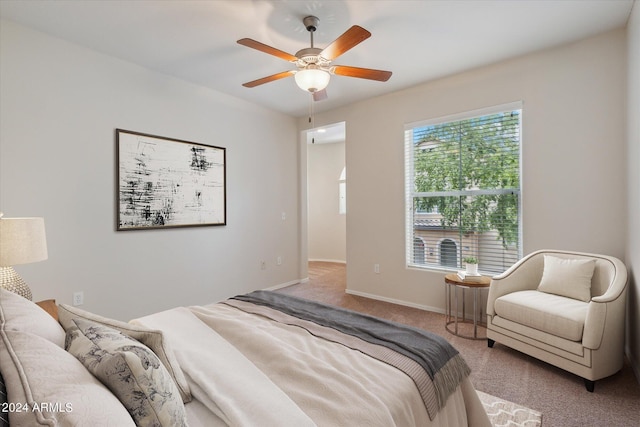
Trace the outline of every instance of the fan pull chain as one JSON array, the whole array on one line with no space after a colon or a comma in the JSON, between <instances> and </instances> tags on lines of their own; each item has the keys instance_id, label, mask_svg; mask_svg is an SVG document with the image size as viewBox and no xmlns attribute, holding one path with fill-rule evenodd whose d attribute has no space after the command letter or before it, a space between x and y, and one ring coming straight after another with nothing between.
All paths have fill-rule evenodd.
<instances>
[{"instance_id":1,"label":"fan pull chain","mask_svg":"<svg viewBox=\"0 0 640 427\"><path fill-rule=\"evenodd\" d=\"M310 93L309 100L310 100L309 109L309 116L308 120L311 129L315 128L314 119L314 102L313 95L314 94Z\"/></svg>"}]
</instances>

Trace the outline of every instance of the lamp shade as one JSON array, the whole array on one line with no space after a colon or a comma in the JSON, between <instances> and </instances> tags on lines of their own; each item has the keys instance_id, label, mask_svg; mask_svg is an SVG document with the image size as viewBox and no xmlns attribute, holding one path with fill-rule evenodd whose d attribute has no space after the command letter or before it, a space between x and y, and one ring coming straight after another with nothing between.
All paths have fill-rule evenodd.
<instances>
[{"instance_id":1,"label":"lamp shade","mask_svg":"<svg viewBox=\"0 0 640 427\"><path fill-rule=\"evenodd\" d=\"M330 79L330 73L321 69L308 67L304 69L300 70L295 73L295 80L297 85L302 89L309 92L314 92L322 90L326 88Z\"/></svg>"},{"instance_id":2,"label":"lamp shade","mask_svg":"<svg viewBox=\"0 0 640 427\"><path fill-rule=\"evenodd\" d=\"M0 218L0 267L5 267L35 262L45 260L48 256L45 232L44 218Z\"/></svg>"}]
</instances>

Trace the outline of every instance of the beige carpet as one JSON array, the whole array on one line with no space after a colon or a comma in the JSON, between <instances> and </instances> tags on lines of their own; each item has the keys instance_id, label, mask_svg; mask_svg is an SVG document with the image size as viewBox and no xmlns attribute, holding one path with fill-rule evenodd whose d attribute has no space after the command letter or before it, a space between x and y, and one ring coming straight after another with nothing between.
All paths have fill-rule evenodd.
<instances>
[{"instance_id":1,"label":"beige carpet","mask_svg":"<svg viewBox=\"0 0 640 427\"><path fill-rule=\"evenodd\" d=\"M507 426L538 427L542 425L542 414L539 412L500 398L478 391L477 392L478 396L483 404L491 422L494 427L503 426Z\"/></svg>"}]
</instances>

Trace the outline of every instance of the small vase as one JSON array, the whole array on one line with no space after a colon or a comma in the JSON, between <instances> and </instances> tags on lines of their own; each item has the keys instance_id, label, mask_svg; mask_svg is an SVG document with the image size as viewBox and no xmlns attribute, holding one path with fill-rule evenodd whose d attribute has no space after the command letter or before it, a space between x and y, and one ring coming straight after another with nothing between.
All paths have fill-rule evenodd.
<instances>
[{"instance_id":1,"label":"small vase","mask_svg":"<svg viewBox=\"0 0 640 427\"><path fill-rule=\"evenodd\" d=\"M467 263L466 266L466 273L470 275L477 275L478 273L478 264L471 264Z\"/></svg>"}]
</instances>

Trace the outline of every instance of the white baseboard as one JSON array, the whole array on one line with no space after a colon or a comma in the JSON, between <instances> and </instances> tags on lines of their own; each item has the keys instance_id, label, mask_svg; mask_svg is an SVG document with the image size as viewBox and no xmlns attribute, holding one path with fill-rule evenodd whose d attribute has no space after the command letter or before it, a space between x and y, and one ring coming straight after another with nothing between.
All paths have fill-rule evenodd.
<instances>
[{"instance_id":1,"label":"white baseboard","mask_svg":"<svg viewBox=\"0 0 640 427\"><path fill-rule=\"evenodd\" d=\"M445 310L438 307L428 306L397 299L390 298L368 293L347 289L344 291L348 294L359 296L372 299L409 307L415 308L436 313L445 314ZM300 283L308 283L310 278L299 279L265 288L265 290L275 290Z\"/></svg>"},{"instance_id":2,"label":"white baseboard","mask_svg":"<svg viewBox=\"0 0 640 427\"><path fill-rule=\"evenodd\" d=\"M410 307L432 312L440 313L441 314L445 314L445 310L438 307L427 306L406 301L381 296L373 294L346 289L346 293L349 294L363 297L395 304Z\"/></svg>"},{"instance_id":3,"label":"white baseboard","mask_svg":"<svg viewBox=\"0 0 640 427\"><path fill-rule=\"evenodd\" d=\"M279 289L293 285L303 283L307 283L309 280L308 276L307 278L296 280L291 281L275 285L272 286L267 288L264 288L264 290L275 290Z\"/></svg>"},{"instance_id":4,"label":"white baseboard","mask_svg":"<svg viewBox=\"0 0 640 427\"><path fill-rule=\"evenodd\" d=\"M346 264L346 261L344 260L325 259L324 259L308 259L308 261L315 262L328 262L335 263Z\"/></svg>"}]
</instances>

